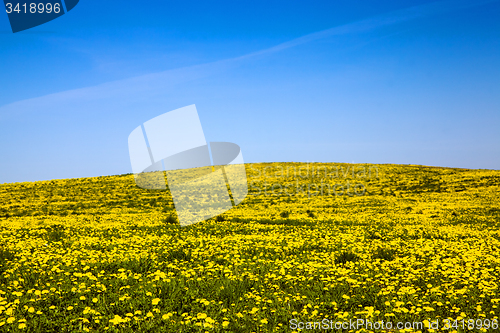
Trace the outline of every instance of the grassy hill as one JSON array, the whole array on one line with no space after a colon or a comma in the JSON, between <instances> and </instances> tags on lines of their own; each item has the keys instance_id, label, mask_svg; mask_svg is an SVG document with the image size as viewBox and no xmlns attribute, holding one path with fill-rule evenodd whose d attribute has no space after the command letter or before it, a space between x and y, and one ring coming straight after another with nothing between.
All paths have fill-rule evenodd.
<instances>
[{"instance_id":1,"label":"grassy hill","mask_svg":"<svg viewBox=\"0 0 500 333\"><path fill-rule=\"evenodd\" d=\"M248 196L240 205L214 218L186 227L177 225L172 198L168 191L140 189L136 186L132 175L60 180L0 185L0 330L7 332L115 331L120 332L247 332L288 331L300 322L321 322L326 325L357 319L397 323L439 320L442 328L446 318L456 320L458 331L466 331L462 319L488 319L490 327L498 322L500 295L498 284L500 280L500 171L441 168L407 165L384 165L321 163L263 163L246 165L249 188Z\"/></svg>"}]
</instances>

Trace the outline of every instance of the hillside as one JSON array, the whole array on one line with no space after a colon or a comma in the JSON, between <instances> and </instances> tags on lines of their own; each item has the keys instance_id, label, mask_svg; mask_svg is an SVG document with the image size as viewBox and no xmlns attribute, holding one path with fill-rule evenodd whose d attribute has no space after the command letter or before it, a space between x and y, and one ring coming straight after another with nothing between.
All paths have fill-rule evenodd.
<instances>
[{"instance_id":1,"label":"hillside","mask_svg":"<svg viewBox=\"0 0 500 333\"><path fill-rule=\"evenodd\" d=\"M186 227L177 225L173 201L168 191L139 189L135 184L133 175L127 175L8 184L0 185L0 326L6 331L52 332L90 330L172 332L198 332L202 327L209 331L246 332L289 331L292 319L304 322L317 322L327 319L334 322L360 318L393 322L481 318L498 321L500 266L500 171L441 168L407 165L379 165L324 163L264 163L246 165L249 187L248 196L240 205L212 219Z\"/></svg>"}]
</instances>

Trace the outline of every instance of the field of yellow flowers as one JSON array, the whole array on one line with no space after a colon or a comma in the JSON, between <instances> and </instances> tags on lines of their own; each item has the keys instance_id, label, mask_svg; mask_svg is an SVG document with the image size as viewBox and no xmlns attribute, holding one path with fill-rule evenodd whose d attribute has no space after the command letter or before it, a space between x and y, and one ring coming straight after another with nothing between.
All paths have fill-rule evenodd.
<instances>
[{"instance_id":1,"label":"field of yellow flowers","mask_svg":"<svg viewBox=\"0 0 500 333\"><path fill-rule=\"evenodd\" d=\"M408 165L387 165L299 163L246 164L249 188L248 197L235 208L210 220L185 227L178 226L171 196L168 191L140 189L136 186L133 175L46 181L0 185L0 332L289 332L301 323L344 322L361 319L377 322L430 322L438 320L440 332L445 320L455 324L445 332L468 331L469 320L474 320L474 330L494 331L500 312L500 171L439 168ZM376 329L344 327L339 330L366 332Z\"/></svg>"}]
</instances>

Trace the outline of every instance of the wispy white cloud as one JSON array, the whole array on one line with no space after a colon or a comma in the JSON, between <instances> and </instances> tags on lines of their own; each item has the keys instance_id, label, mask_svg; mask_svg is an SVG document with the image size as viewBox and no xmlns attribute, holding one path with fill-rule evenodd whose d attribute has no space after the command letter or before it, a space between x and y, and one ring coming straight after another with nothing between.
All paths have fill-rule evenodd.
<instances>
[{"instance_id":1,"label":"wispy white cloud","mask_svg":"<svg viewBox=\"0 0 500 333\"><path fill-rule=\"evenodd\" d=\"M309 34L269 48L236 58L237 59L244 59L276 52L325 38L341 35L366 32L379 28L419 18L438 14L455 10L459 10L495 2L499 0L480 0L476 1L464 0L445 0L407 8L382 15L358 21Z\"/></svg>"},{"instance_id":2,"label":"wispy white cloud","mask_svg":"<svg viewBox=\"0 0 500 333\"><path fill-rule=\"evenodd\" d=\"M404 9L309 34L269 48L234 58L226 59L205 64L179 68L105 83L94 86L65 91L25 100L19 101L0 107L0 119L5 120L10 117L18 116L22 113L51 111L59 109L69 110L76 107L83 107L85 103L92 103L85 108L88 110L97 106L109 107L108 102L119 100L123 103L150 98L156 95L164 93L176 85L205 77L236 67L249 60L267 56L291 48L318 40L334 36L372 31L372 30L418 18L500 1L498 0L445 0Z\"/></svg>"}]
</instances>

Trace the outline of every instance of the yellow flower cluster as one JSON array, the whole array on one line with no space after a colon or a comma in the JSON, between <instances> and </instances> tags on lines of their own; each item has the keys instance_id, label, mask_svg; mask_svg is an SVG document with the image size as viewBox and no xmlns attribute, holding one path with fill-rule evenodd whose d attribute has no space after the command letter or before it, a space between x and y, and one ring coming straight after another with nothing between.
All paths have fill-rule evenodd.
<instances>
[{"instance_id":1,"label":"yellow flower cluster","mask_svg":"<svg viewBox=\"0 0 500 333\"><path fill-rule=\"evenodd\" d=\"M166 332L289 332L291 319L307 322L356 320L405 322L443 320L498 319L500 298L500 171L471 170L392 165L361 165L330 163L268 163L246 165L249 190L247 198L235 208L215 218L186 227L175 224L175 209L168 191L143 190L135 185L133 175L129 175L0 185L0 332L84 331L135 332L145 331Z\"/></svg>"}]
</instances>

